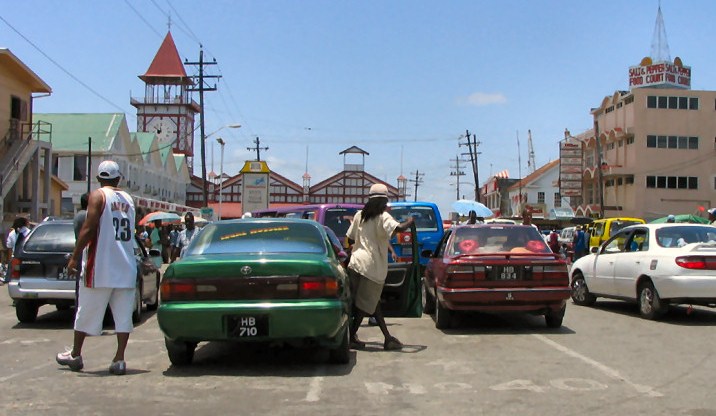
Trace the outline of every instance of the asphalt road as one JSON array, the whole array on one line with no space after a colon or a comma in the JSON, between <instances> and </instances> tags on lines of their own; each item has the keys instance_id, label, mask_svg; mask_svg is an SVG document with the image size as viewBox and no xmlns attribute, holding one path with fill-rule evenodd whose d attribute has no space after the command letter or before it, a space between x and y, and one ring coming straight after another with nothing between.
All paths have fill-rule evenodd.
<instances>
[{"instance_id":1,"label":"asphalt road","mask_svg":"<svg viewBox=\"0 0 716 416\"><path fill-rule=\"evenodd\" d=\"M716 375L715 341L716 311L698 308L691 313L683 307L672 310L662 322L639 319L635 305L602 300L592 309L569 304L562 329L548 330L541 317L521 316L468 315L460 318L454 330L438 331L429 315L418 319L388 319L391 332L407 345L402 352L384 352L379 328L364 326L358 335L370 342L367 350L353 352L350 364L342 366L326 364L326 352L279 348L257 349L243 345L214 343L199 344L193 365L179 368L170 365L154 313L146 313L131 337L127 352L128 373L124 376L109 376L107 369L116 345L111 327L100 337L87 338L83 355L86 369L77 374L55 364L54 355L71 344L72 312L43 306L36 324L19 324L4 286L0 290L0 381L4 387L0 393L0 415L197 415L201 414L226 415L481 415L716 415L716 395L712 392Z\"/></svg>"}]
</instances>

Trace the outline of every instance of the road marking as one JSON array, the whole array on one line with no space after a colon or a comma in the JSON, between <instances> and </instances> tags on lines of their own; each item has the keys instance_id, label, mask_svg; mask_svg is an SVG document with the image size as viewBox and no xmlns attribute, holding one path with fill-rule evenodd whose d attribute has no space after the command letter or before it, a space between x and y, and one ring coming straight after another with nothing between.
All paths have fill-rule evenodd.
<instances>
[{"instance_id":1,"label":"road marking","mask_svg":"<svg viewBox=\"0 0 716 416\"><path fill-rule=\"evenodd\" d=\"M35 344L38 343L46 343L51 342L51 340L46 338L32 339L26 339L12 338L7 340L0 342L0 345L14 344L29 345Z\"/></svg>"},{"instance_id":2,"label":"road marking","mask_svg":"<svg viewBox=\"0 0 716 416\"><path fill-rule=\"evenodd\" d=\"M531 334L536 338L559 351L578 359L592 366L607 376L614 379L625 383L633 388L638 392L646 395L650 397L663 397L662 393L655 391L652 387L644 385L640 385L632 382L622 375L618 371L607 366L597 361L583 355L548 338L538 334Z\"/></svg>"},{"instance_id":3,"label":"road marking","mask_svg":"<svg viewBox=\"0 0 716 416\"><path fill-rule=\"evenodd\" d=\"M308 391L304 400L308 402L316 402L320 400L320 394L322 390L322 385L323 377L314 377L311 381Z\"/></svg>"}]
</instances>

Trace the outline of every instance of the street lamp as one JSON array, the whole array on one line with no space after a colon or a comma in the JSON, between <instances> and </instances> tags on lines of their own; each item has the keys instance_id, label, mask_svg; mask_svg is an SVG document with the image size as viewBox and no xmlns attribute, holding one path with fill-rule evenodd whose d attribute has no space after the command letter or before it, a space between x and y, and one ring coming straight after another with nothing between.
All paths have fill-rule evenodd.
<instances>
[{"instance_id":1,"label":"street lamp","mask_svg":"<svg viewBox=\"0 0 716 416\"><path fill-rule=\"evenodd\" d=\"M223 126L212 132L202 137L201 146L201 168L202 176L203 206L208 208L208 196L206 176L206 166L205 143L208 138L213 135L225 128L239 128L242 126L239 124L229 124Z\"/></svg>"},{"instance_id":2,"label":"street lamp","mask_svg":"<svg viewBox=\"0 0 716 416\"><path fill-rule=\"evenodd\" d=\"M223 139L219 137L217 140L221 147L220 166L220 181L218 212L218 220L220 221L222 218L222 213L223 191L223 185L224 173L223 169L224 147L225 143Z\"/></svg>"}]
</instances>

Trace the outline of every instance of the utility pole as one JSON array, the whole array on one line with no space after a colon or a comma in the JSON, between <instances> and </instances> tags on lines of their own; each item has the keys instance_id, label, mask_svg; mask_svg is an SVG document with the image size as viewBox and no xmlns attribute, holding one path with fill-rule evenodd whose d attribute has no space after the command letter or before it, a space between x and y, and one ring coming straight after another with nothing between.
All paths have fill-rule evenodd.
<instances>
[{"instance_id":1,"label":"utility pole","mask_svg":"<svg viewBox=\"0 0 716 416\"><path fill-rule=\"evenodd\" d=\"M468 146L469 152L462 155L469 155L471 164L473 169L474 189L474 200L480 203L480 193L478 162L478 155L481 153L477 151L478 146L482 143L476 140L476 135L470 134L469 130L466 130L465 137L467 139L467 143L459 143L459 146Z\"/></svg>"},{"instance_id":2,"label":"utility pole","mask_svg":"<svg viewBox=\"0 0 716 416\"><path fill-rule=\"evenodd\" d=\"M415 175L415 179L409 179L409 181L414 183L415 191L414 197L414 201L417 201L418 189L419 185L422 184L423 180L424 173L420 173L417 169L415 173L411 172L411 176L413 174Z\"/></svg>"},{"instance_id":3,"label":"utility pole","mask_svg":"<svg viewBox=\"0 0 716 416\"><path fill-rule=\"evenodd\" d=\"M268 150L269 148L270 147L265 147L261 148L260 145L260 139L257 135L253 142L255 143L255 147L247 147L247 150L254 151L256 151L257 156L256 160L260 162L260 151L263 150Z\"/></svg>"},{"instance_id":4,"label":"utility pole","mask_svg":"<svg viewBox=\"0 0 716 416\"><path fill-rule=\"evenodd\" d=\"M208 75L204 75L204 66L209 65L217 65L215 58L212 62L205 62L203 56L203 45L200 44L200 53L198 62L189 62L185 59L185 65L198 65L199 75L189 77L194 80L195 87L185 89L188 91L199 91L200 119L200 133L201 141L200 146L203 200L203 206L208 208L208 194L206 176L206 144L204 116L204 97L203 93L206 91L217 91L216 84L212 87L205 85L205 79L218 79L222 76Z\"/></svg>"},{"instance_id":5,"label":"utility pole","mask_svg":"<svg viewBox=\"0 0 716 416\"><path fill-rule=\"evenodd\" d=\"M599 208L600 218L604 218L604 202L603 181L602 158L601 142L600 138L598 121L595 114L594 127L594 132L596 140L596 159L598 175L598 186Z\"/></svg>"},{"instance_id":6,"label":"utility pole","mask_svg":"<svg viewBox=\"0 0 716 416\"><path fill-rule=\"evenodd\" d=\"M457 200L462 199L460 195L460 176L464 176L465 172L462 169L461 162L466 162L460 158L457 154L455 159L451 159L450 161L455 163L455 165L450 167L455 169L455 171L451 171L450 174L452 176L456 176L457 180L457 187L456 198Z\"/></svg>"}]
</instances>

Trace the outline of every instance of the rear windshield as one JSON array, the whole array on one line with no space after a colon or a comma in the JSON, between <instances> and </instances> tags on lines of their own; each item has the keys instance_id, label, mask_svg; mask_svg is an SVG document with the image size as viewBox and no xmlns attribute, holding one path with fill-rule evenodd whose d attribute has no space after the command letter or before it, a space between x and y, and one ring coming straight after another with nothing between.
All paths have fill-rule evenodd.
<instances>
[{"instance_id":1,"label":"rear windshield","mask_svg":"<svg viewBox=\"0 0 716 416\"><path fill-rule=\"evenodd\" d=\"M692 243L716 243L716 228L709 226L696 227L676 226L657 229L655 235L658 244L663 247L680 247Z\"/></svg>"},{"instance_id":2,"label":"rear windshield","mask_svg":"<svg viewBox=\"0 0 716 416\"><path fill-rule=\"evenodd\" d=\"M303 223L264 221L259 220L208 224L189 246L185 256L210 254L251 253L327 253L327 248L325 240L316 223L307 222Z\"/></svg>"},{"instance_id":3,"label":"rear windshield","mask_svg":"<svg viewBox=\"0 0 716 416\"><path fill-rule=\"evenodd\" d=\"M413 217L415 221L415 225L418 232L423 231L438 231L437 219L433 208L428 206L423 207L421 206L414 206L410 207L391 207L389 212L397 221L402 222L406 221L408 217Z\"/></svg>"},{"instance_id":4,"label":"rear windshield","mask_svg":"<svg viewBox=\"0 0 716 416\"><path fill-rule=\"evenodd\" d=\"M324 224L334 231L337 237L345 237L352 220L358 209L356 208L329 208L325 213Z\"/></svg>"},{"instance_id":5,"label":"rear windshield","mask_svg":"<svg viewBox=\"0 0 716 416\"><path fill-rule=\"evenodd\" d=\"M492 253L492 252L541 253L551 253L539 232L534 227L528 226L497 226L457 227L454 232L448 251L449 255Z\"/></svg>"},{"instance_id":6,"label":"rear windshield","mask_svg":"<svg viewBox=\"0 0 716 416\"><path fill-rule=\"evenodd\" d=\"M44 224L38 225L28 237L24 244L24 252L73 252L75 243L74 229L72 223L61 223L49 222Z\"/></svg>"}]
</instances>

